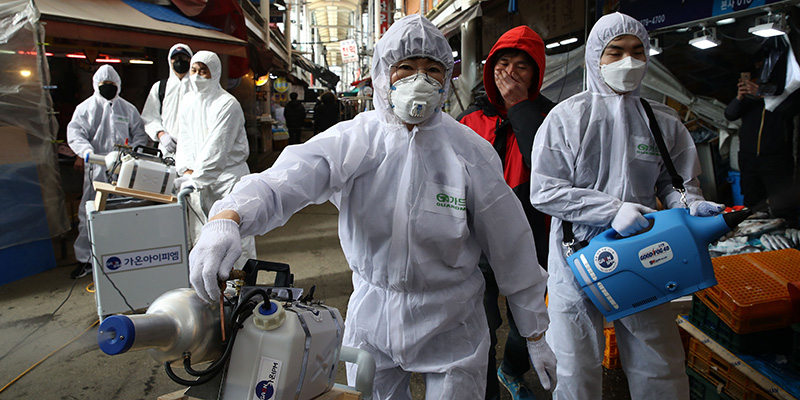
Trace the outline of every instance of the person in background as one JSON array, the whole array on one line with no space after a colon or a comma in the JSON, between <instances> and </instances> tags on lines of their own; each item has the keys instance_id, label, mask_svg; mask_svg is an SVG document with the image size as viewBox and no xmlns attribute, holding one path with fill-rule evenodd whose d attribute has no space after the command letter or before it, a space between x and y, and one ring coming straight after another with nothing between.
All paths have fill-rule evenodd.
<instances>
[{"instance_id":1,"label":"person in background","mask_svg":"<svg viewBox=\"0 0 800 400\"><path fill-rule=\"evenodd\" d=\"M302 103L298 99L298 94L293 92L294 93L290 93L290 100L286 105L284 109L284 116L286 121L287 129L289 133L289 145L301 143L301 136L302 130L305 120L306 110Z\"/></svg>"},{"instance_id":2,"label":"person in background","mask_svg":"<svg viewBox=\"0 0 800 400\"><path fill-rule=\"evenodd\" d=\"M503 171L506 182L513 190L523 209L533 233L535 243L528 244L535 247L539 265L547 266L548 236L545 216L530 205L530 158L534 137L546 114L553 108L554 104L538 92L544 77L545 61L544 44L540 36L527 26L520 26L510 30L501 36L490 51L484 68L483 79L486 95L477 98L475 103L461 114L457 119L474 130L493 145L503 163ZM498 380L509 391L513 399L533 399L534 395L524 382L524 375L530 368L525 339L519 333L510 308L507 308L509 331L500 367L496 369L496 332L503 322L498 305L498 287L491 267L486 256L482 254L480 266L486 280L484 303L489 323L491 340L489 352L486 399L500 399Z\"/></svg>"},{"instance_id":3,"label":"person in background","mask_svg":"<svg viewBox=\"0 0 800 400\"><path fill-rule=\"evenodd\" d=\"M678 173L684 180L686 203L682 202L680 193L673 189L670 175L657 149L640 96L640 87L648 65L649 38L646 29L638 20L619 12L600 17L588 35L585 54L588 88L555 106L545 119L534 139L530 199L533 206L552 217L549 256L548 307L551 323L547 339L557 356L559 384L553 394L554 399L600 399L602 395L604 341L603 316L584 293L567 262L562 244L565 230L573 232L575 241L588 241L610 227L623 236L630 236L649 225L643 214L655 211L658 199L666 208L689 207L691 214L697 216L711 216L721 212L724 206L703 200L699 184L700 165L693 140L675 111L663 104L648 101L663 135L667 150ZM627 378L632 399L689 399L689 386L684 363L684 352L674 314L668 303L613 321L623 369ZM564 227L564 221L572 223L572 228Z\"/></svg>"},{"instance_id":4,"label":"person in background","mask_svg":"<svg viewBox=\"0 0 800 400\"><path fill-rule=\"evenodd\" d=\"M176 189L181 190L187 187L193 187L197 192L191 196L199 195L199 203L203 216L207 216L213 204L232 191L235 183L250 172L245 160L249 157L249 147L245 130L245 121L242 109L238 101L220 86L221 62L215 53L207 51L199 51L191 59L190 79L192 90L182 102L179 112L179 140L176 156L176 169L179 175L174 182ZM254 237L248 236L241 241L244 254L236 266L241 267L247 259L256 257Z\"/></svg>"},{"instance_id":5,"label":"person in background","mask_svg":"<svg viewBox=\"0 0 800 400\"><path fill-rule=\"evenodd\" d=\"M147 138L141 117L136 107L119 96L121 88L121 79L117 72L109 65L102 65L93 76L94 94L77 106L67 127L67 138L68 144L74 153L84 161L90 153L104 155L114 150L114 145L127 144L133 148L147 143ZM90 241L86 225L86 202L95 199L95 192L92 181L107 182L105 168L92 164L84 164L83 191L78 213L79 217L78 234L74 244L75 255L78 265L70 274L71 278L76 279L88 275L92 269Z\"/></svg>"},{"instance_id":6,"label":"person in background","mask_svg":"<svg viewBox=\"0 0 800 400\"><path fill-rule=\"evenodd\" d=\"M744 205L750 208L758 208L766 202L772 216L786 219L787 226L798 228L798 205L792 198L791 190L794 186L795 159L793 154L795 125L794 119L800 112L800 91L791 95L772 111L766 109L764 98L759 92L759 85L752 79L740 79L737 85L737 96L728 105L725 110L725 118L731 121L741 119L741 126L738 131L739 141L738 163L740 172L740 182Z\"/></svg>"},{"instance_id":7,"label":"person in background","mask_svg":"<svg viewBox=\"0 0 800 400\"><path fill-rule=\"evenodd\" d=\"M500 160L490 144L441 110L453 71L452 49L440 31L423 16L414 13L395 22L376 45L372 68L376 110L360 113L353 119L337 124L304 143L284 149L271 169L244 177L231 193L212 207L210 220L190 256L190 280L198 295L211 304L220 301L219 280L226 280L237 255L239 236L263 234L284 224L295 213L310 204L331 201L339 208L339 230L343 251L351 268L354 291L348 303L343 344L368 351L375 358L374 399L411 399L409 384L412 372L424 375L427 399L473 399L485 393L489 333L482 303L484 280L477 264L482 251L488 255L500 288L514 310L520 333L533 339L528 349L545 389L555 385L555 360L543 337L548 324L543 294L548 272L537 266L532 234L518 200L502 178ZM354 365L348 365L348 384L355 384Z\"/></svg>"},{"instance_id":8,"label":"person in background","mask_svg":"<svg viewBox=\"0 0 800 400\"><path fill-rule=\"evenodd\" d=\"M182 100L191 87L188 74L190 66L189 62L192 56L192 52L188 45L179 43L172 46L168 54L169 74L167 79L156 82L152 86L142 112L142 119L145 125L145 130L148 135L157 144L164 157L173 157L177 147L178 123L178 111Z\"/></svg>"},{"instance_id":9,"label":"person in background","mask_svg":"<svg viewBox=\"0 0 800 400\"><path fill-rule=\"evenodd\" d=\"M340 121L339 103L334 94L329 91L327 91L321 95L320 102L315 105L314 110L314 118L315 132L318 133L326 130Z\"/></svg>"}]
</instances>

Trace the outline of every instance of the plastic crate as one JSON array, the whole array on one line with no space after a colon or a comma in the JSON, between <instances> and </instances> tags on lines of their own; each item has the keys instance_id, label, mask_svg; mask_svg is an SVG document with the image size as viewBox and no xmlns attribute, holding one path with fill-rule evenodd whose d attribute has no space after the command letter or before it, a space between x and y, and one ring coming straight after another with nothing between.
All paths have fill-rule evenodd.
<instances>
[{"instance_id":1,"label":"plastic crate","mask_svg":"<svg viewBox=\"0 0 800 400\"><path fill-rule=\"evenodd\" d=\"M689 378L690 394L690 400L734 400L725 393L721 393L716 386L701 376L701 375L690 368L687 368L686 371Z\"/></svg>"},{"instance_id":2,"label":"plastic crate","mask_svg":"<svg viewBox=\"0 0 800 400\"><path fill-rule=\"evenodd\" d=\"M790 352L789 361L791 368L796 371L800 372L800 323L792 325L793 341L792 351Z\"/></svg>"},{"instance_id":3,"label":"plastic crate","mask_svg":"<svg viewBox=\"0 0 800 400\"><path fill-rule=\"evenodd\" d=\"M614 328L613 327L609 328L604 328L605 342L604 358L602 363L605 368L610 369L617 369L621 368L621 363L619 355L619 352L616 341Z\"/></svg>"},{"instance_id":4,"label":"plastic crate","mask_svg":"<svg viewBox=\"0 0 800 400\"><path fill-rule=\"evenodd\" d=\"M703 378L734 400L769 400L774 399L768 393L740 371L717 354L713 353L710 349L695 338L691 338L689 356L687 360L688 367L696 372Z\"/></svg>"},{"instance_id":5,"label":"plastic crate","mask_svg":"<svg viewBox=\"0 0 800 400\"><path fill-rule=\"evenodd\" d=\"M792 332L790 328L785 328L754 333L740 334L734 331L720 316L715 313L702 301L696 297L692 303L692 309L689 315L689 321L722 346L734 353L741 354L788 354L791 348L792 338Z\"/></svg>"},{"instance_id":6,"label":"plastic crate","mask_svg":"<svg viewBox=\"0 0 800 400\"><path fill-rule=\"evenodd\" d=\"M699 298L727 324L734 331L741 334L758 332L787 327L791 324L792 306L787 287L788 282L800 280L800 268L795 267L800 264L800 251L793 249L719 257L711 259L719 285L694 293Z\"/></svg>"}]
</instances>

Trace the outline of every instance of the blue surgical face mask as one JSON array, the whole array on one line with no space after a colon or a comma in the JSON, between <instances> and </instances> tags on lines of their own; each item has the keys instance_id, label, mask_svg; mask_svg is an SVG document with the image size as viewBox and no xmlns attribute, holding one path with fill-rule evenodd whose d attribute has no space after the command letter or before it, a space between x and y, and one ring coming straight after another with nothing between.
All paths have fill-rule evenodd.
<instances>
[{"instance_id":1,"label":"blue surgical face mask","mask_svg":"<svg viewBox=\"0 0 800 400\"><path fill-rule=\"evenodd\" d=\"M419 124L429 119L436 111L440 105L444 95L444 91L442 85L437 80L433 79L422 73L417 74L398 80L390 86L389 97L389 102L394 113L404 122L410 124Z\"/></svg>"}]
</instances>

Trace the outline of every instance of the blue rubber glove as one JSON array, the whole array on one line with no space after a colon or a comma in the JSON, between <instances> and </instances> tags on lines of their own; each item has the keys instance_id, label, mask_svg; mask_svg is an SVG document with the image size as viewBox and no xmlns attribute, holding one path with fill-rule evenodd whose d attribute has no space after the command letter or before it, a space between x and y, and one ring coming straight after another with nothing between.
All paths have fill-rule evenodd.
<instances>
[{"instance_id":1,"label":"blue rubber glove","mask_svg":"<svg viewBox=\"0 0 800 400\"><path fill-rule=\"evenodd\" d=\"M642 215L649 213L655 212L655 210L640 204L628 202L624 202L613 219L611 226L614 230L622 236L629 236L649 226L649 221Z\"/></svg>"},{"instance_id":2,"label":"blue rubber glove","mask_svg":"<svg viewBox=\"0 0 800 400\"><path fill-rule=\"evenodd\" d=\"M709 217L714 216L720 213L725 209L724 205L708 201L699 201L699 200L691 203L689 207L690 211L690 215L694 216L703 217Z\"/></svg>"}]
</instances>

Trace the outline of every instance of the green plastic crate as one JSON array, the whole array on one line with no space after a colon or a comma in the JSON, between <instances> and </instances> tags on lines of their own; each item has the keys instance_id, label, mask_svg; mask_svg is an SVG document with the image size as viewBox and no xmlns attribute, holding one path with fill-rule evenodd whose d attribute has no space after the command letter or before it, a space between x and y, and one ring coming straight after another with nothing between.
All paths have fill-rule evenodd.
<instances>
[{"instance_id":1,"label":"green plastic crate","mask_svg":"<svg viewBox=\"0 0 800 400\"><path fill-rule=\"evenodd\" d=\"M793 333L790 327L753 333L741 334L737 333L729 326L704 303L699 299L695 297L692 302L692 306L689 318L690 322L701 330L718 343L733 353L740 354L790 354L792 347Z\"/></svg>"},{"instance_id":2,"label":"green plastic crate","mask_svg":"<svg viewBox=\"0 0 800 400\"><path fill-rule=\"evenodd\" d=\"M686 372L689 377L690 395L690 400L733 400L731 397L724 393L719 393L715 385L705 379L692 369L687 367Z\"/></svg>"}]
</instances>

